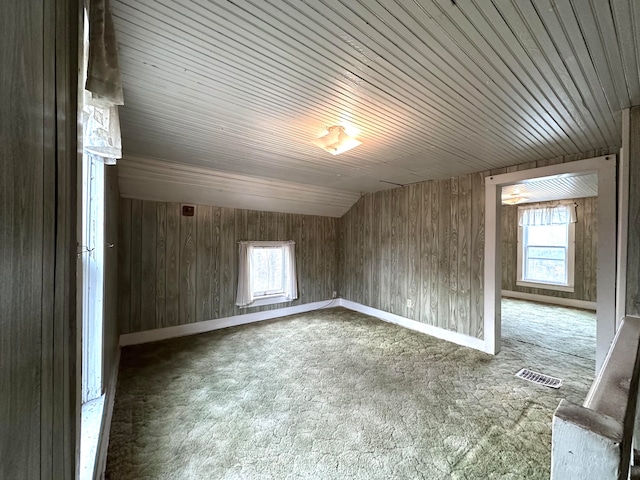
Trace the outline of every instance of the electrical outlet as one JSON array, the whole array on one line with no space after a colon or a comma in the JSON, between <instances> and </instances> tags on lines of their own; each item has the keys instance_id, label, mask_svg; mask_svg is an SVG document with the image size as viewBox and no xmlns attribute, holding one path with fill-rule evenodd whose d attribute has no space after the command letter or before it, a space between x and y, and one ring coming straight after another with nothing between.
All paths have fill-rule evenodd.
<instances>
[{"instance_id":1,"label":"electrical outlet","mask_svg":"<svg viewBox=\"0 0 640 480\"><path fill-rule=\"evenodd\" d=\"M337 298L337 291L333 291L332 298L335 298L333 299Z\"/></svg>"},{"instance_id":2,"label":"electrical outlet","mask_svg":"<svg viewBox=\"0 0 640 480\"><path fill-rule=\"evenodd\" d=\"M408 308L413 308L413 300L411 299L407 299L407 300L406 304Z\"/></svg>"}]
</instances>

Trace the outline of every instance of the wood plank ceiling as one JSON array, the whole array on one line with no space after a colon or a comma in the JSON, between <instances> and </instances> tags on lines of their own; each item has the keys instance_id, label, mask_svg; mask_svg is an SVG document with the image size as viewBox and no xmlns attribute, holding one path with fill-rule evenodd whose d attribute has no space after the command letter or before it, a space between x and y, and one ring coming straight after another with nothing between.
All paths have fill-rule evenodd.
<instances>
[{"instance_id":1,"label":"wood plank ceiling","mask_svg":"<svg viewBox=\"0 0 640 480\"><path fill-rule=\"evenodd\" d=\"M524 183L502 187L502 196L503 204L514 196L525 198L520 204L593 197L597 197L598 193L598 175L594 173L592 174L565 176L530 180Z\"/></svg>"},{"instance_id":2,"label":"wood plank ceiling","mask_svg":"<svg viewBox=\"0 0 640 480\"><path fill-rule=\"evenodd\" d=\"M630 0L295 0L112 0L118 36L126 105L120 110L126 163L128 158L154 159L251 177L257 177L355 195L429 179L437 179L620 144L620 110L640 103L640 2ZM357 128L362 145L335 158L310 143L325 127L342 122ZM131 197L144 179L139 177L124 194ZM236 194L243 186L234 183Z\"/></svg>"}]
</instances>

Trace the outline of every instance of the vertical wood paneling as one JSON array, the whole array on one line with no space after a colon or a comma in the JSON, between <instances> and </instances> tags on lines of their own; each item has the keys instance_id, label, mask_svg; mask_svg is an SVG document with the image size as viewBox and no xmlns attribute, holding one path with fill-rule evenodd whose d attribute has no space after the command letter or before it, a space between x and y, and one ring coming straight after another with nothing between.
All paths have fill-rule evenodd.
<instances>
[{"instance_id":1,"label":"vertical wood paneling","mask_svg":"<svg viewBox=\"0 0 640 480\"><path fill-rule=\"evenodd\" d=\"M163 327L167 325L166 316L166 250L167 224L167 207L166 203L156 203L156 226L157 230L156 241L156 297L156 316L155 325Z\"/></svg>"},{"instance_id":2,"label":"vertical wood paneling","mask_svg":"<svg viewBox=\"0 0 640 480\"><path fill-rule=\"evenodd\" d=\"M119 218L118 239L118 269L119 273L118 302L118 311L120 330L121 333L127 333L132 331L129 324L130 320L131 306L131 230L132 227L131 218L132 211L131 208L132 200L127 198L120 199Z\"/></svg>"},{"instance_id":3,"label":"vertical wood paneling","mask_svg":"<svg viewBox=\"0 0 640 480\"><path fill-rule=\"evenodd\" d=\"M219 207L212 207L212 243L211 266L211 290L210 294L211 302L211 306L210 319L217 318L220 312L221 306L221 284L220 273L222 260L221 255L221 213L222 209Z\"/></svg>"},{"instance_id":4,"label":"vertical wood paneling","mask_svg":"<svg viewBox=\"0 0 640 480\"><path fill-rule=\"evenodd\" d=\"M627 277L626 311L627 315L640 315L640 189L636 187L640 184L640 106L636 106L630 110L629 183L630 187L629 194L628 225Z\"/></svg>"},{"instance_id":5,"label":"vertical wood paneling","mask_svg":"<svg viewBox=\"0 0 640 480\"><path fill-rule=\"evenodd\" d=\"M450 180L451 190L450 216L449 259L449 286L450 290L449 299L449 311L447 328L451 330L457 330L458 314L458 251L459 207L459 178L453 178Z\"/></svg>"},{"instance_id":6,"label":"vertical wood paneling","mask_svg":"<svg viewBox=\"0 0 640 480\"><path fill-rule=\"evenodd\" d=\"M584 224L582 231L582 252L584 260L584 266L582 274L582 282L576 282L576 287L580 286L580 292L577 293L584 298L596 298L595 285L596 285L597 259L597 217L596 206L597 198L586 198L584 204L584 209L582 217Z\"/></svg>"},{"instance_id":7,"label":"vertical wood paneling","mask_svg":"<svg viewBox=\"0 0 640 480\"><path fill-rule=\"evenodd\" d=\"M371 280L372 288L372 307L381 309L381 232L382 197L381 193L375 195L371 195L373 202L371 242L372 247L371 252L371 257L369 260L371 264L372 274Z\"/></svg>"},{"instance_id":8,"label":"vertical wood paneling","mask_svg":"<svg viewBox=\"0 0 640 480\"><path fill-rule=\"evenodd\" d=\"M421 212L419 238L421 239L420 262L420 268L418 272L418 276L421 294L421 300L420 315L416 320L430 324L432 323L431 300L431 289L432 267L431 262L432 244L433 238L431 224L432 212L431 191L434 182L426 182L420 184L421 188L421 196L420 200L422 204Z\"/></svg>"},{"instance_id":9,"label":"vertical wood paneling","mask_svg":"<svg viewBox=\"0 0 640 480\"><path fill-rule=\"evenodd\" d=\"M0 29L3 47L0 53L0 102L2 106L0 156L0 262L3 280L0 285L0 479L63 479L76 477L76 375L80 370L76 350L79 332L76 327L77 209L77 116L78 2L73 0L46 1L40 2L3 2ZM109 324L105 332L105 360L109 363L113 347L113 325ZM106 254L107 262L105 288L112 286L111 258L117 252L111 251ZM117 242L109 220L118 213L110 211L106 228L112 242ZM117 208L117 200L107 193L110 208ZM107 311L110 320L113 312L110 305ZM112 300L108 290L105 297Z\"/></svg>"},{"instance_id":10,"label":"vertical wood paneling","mask_svg":"<svg viewBox=\"0 0 640 480\"><path fill-rule=\"evenodd\" d=\"M142 246L154 254L153 268L143 268L136 280L138 289L143 290L146 285L165 285L155 289L158 293L151 296L149 308L154 307L153 323L129 327L123 333L188 323L330 299L333 290L337 290L338 265L337 261L338 231L339 220L335 218L270 212L263 212L197 205L195 217L181 216L181 204L144 202L142 208L131 210L132 200L123 199L121 205L120 243L126 244L124 237L131 238L132 225L141 224ZM241 240L279 240L295 240L299 287L299 298L293 302L241 309L235 305L237 282L237 242ZM122 285L133 285L131 263L125 246L119 262ZM128 326L130 319L128 308L131 288L121 288L121 313L123 324ZM153 219L153 236L147 235L148 224ZM147 299L139 299L145 312ZM148 261L143 259L142 264L147 265Z\"/></svg>"},{"instance_id":11,"label":"vertical wood paneling","mask_svg":"<svg viewBox=\"0 0 640 480\"><path fill-rule=\"evenodd\" d=\"M54 284L51 272L55 259L50 257L54 233L50 214L45 215L45 200L51 202L51 191L56 185L45 176L46 162L54 152L44 144L46 128L51 128L54 111L42 119L44 103L53 100L49 84L43 78L43 6L33 2L3 3L3 52L0 57L3 61L0 76L2 80L2 112L0 116L2 172L0 176L0 260L3 278L0 284L0 366L0 385L2 394L0 446L0 478L40 478L41 455L50 454L50 438L41 444L41 421L42 395L51 395L51 386L42 371L42 356L49 357L52 344L48 334L43 336L43 329L50 333L53 322L50 316L53 306L50 291ZM47 88L47 98L43 98L43 88Z\"/></svg>"},{"instance_id":12,"label":"vertical wood paneling","mask_svg":"<svg viewBox=\"0 0 640 480\"><path fill-rule=\"evenodd\" d=\"M422 184L418 183L408 187L408 224L407 237L405 243L407 255L405 264L408 275L406 280L407 284L407 296L413 303L413 307L407 309L407 317L416 320L421 319L422 305L422 286L420 280L420 270L422 263L422 259L421 250L424 239L422 236Z\"/></svg>"},{"instance_id":13,"label":"vertical wood paneling","mask_svg":"<svg viewBox=\"0 0 640 480\"><path fill-rule=\"evenodd\" d=\"M106 244L104 265L105 269L104 298L104 331L103 379L111 378L111 374L114 367L119 345L119 323L118 318L119 306L118 289L119 235L118 216L120 212L120 201L117 166L107 166L105 170L105 224L104 239Z\"/></svg>"},{"instance_id":14,"label":"vertical wood paneling","mask_svg":"<svg viewBox=\"0 0 640 480\"><path fill-rule=\"evenodd\" d=\"M455 319L450 318L451 310L451 289L450 285L451 243L451 184L450 180L443 180L438 182L440 189L438 228L439 232L438 244L439 248L438 252L440 261L438 287L438 326L449 330Z\"/></svg>"},{"instance_id":15,"label":"vertical wood paneling","mask_svg":"<svg viewBox=\"0 0 640 480\"><path fill-rule=\"evenodd\" d=\"M372 245L371 242L371 232L373 208L373 200L371 195L363 196L364 224L362 234L362 240L361 244L363 245L362 257L363 263L363 278L370 279L372 274L371 267L372 267L371 260ZM363 304L370 305L372 296L372 283L369 281L365 281L362 286L363 292Z\"/></svg>"},{"instance_id":16,"label":"vertical wood paneling","mask_svg":"<svg viewBox=\"0 0 640 480\"><path fill-rule=\"evenodd\" d=\"M471 175L466 175L459 178L459 194L458 203L459 207L458 226L458 309L457 330L462 333L470 334L470 276L471 272L470 263L471 208Z\"/></svg>"},{"instance_id":17,"label":"vertical wood paneling","mask_svg":"<svg viewBox=\"0 0 640 480\"><path fill-rule=\"evenodd\" d=\"M212 207L208 206L198 206L197 210L196 247L197 252L196 277L196 321L208 320L212 318L211 313L211 281L213 277L211 267L213 254L212 229Z\"/></svg>"},{"instance_id":18,"label":"vertical wood paneling","mask_svg":"<svg viewBox=\"0 0 640 480\"><path fill-rule=\"evenodd\" d=\"M197 233L196 220L195 216L187 216L181 215L180 222L180 266L179 323L182 324L192 323L196 321L196 265L197 261L196 254L196 237Z\"/></svg>"},{"instance_id":19,"label":"vertical wood paneling","mask_svg":"<svg viewBox=\"0 0 640 480\"><path fill-rule=\"evenodd\" d=\"M141 302L142 284L141 280L142 270L142 201L133 199L131 202L131 216L132 222L131 233L131 309L129 326L131 331L140 331L142 327L141 320Z\"/></svg>"},{"instance_id":20,"label":"vertical wood paneling","mask_svg":"<svg viewBox=\"0 0 640 480\"><path fill-rule=\"evenodd\" d=\"M471 248L471 261L470 298L471 302L470 309L470 335L475 336L479 338L483 338L484 300L484 249L485 245L484 238L485 199L484 184L484 173L472 174L471 185L472 198L471 207L471 229L472 233Z\"/></svg>"},{"instance_id":21,"label":"vertical wood paneling","mask_svg":"<svg viewBox=\"0 0 640 480\"><path fill-rule=\"evenodd\" d=\"M166 279L166 297L165 301L166 321L166 326L174 326L179 324L180 279L180 268L179 264L180 258L179 246L180 242L180 204L176 203L167 203L166 206Z\"/></svg>"},{"instance_id":22,"label":"vertical wood paneling","mask_svg":"<svg viewBox=\"0 0 640 480\"><path fill-rule=\"evenodd\" d=\"M391 308L392 283L391 278L391 252L392 248L391 241L391 191L387 190L380 193L382 205L381 206L381 241L380 245L381 251L381 290L380 294L381 302L381 309L385 311L392 311Z\"/></svg>"},{"instance_id":23,"label":"vertical wood paneling","mask_svg":"<svg viewBox=\"0 0 640 480\"><path fill-rule=\"evenodd\" d=\"M221 257L220 274L220 309L218 314L218 318L231 316L235 314L235 295L236 285L234 284L236 268L234 264L237 257L237 245L235 235L235 210L228 208L221 208L221 230L220 253Z\"/></svg>"},{"instance_id":24,"label":"vertical wood paneling","mask_svg":"<svg viewBox=\"0 0 640 480\"><path fill-rule=\"evenodd\" d=\"M142 201L142 208L141 259L141 278L148 279L155 278L156 274L156 255L157 249L153 248L157 243L157 208L155 202L147 201ZM149 281L147 282L141 282L140 288L141 298L140 296L141 314L140 328L143 330L153 329L156 324L156 281Z\"/></svg>"},{"instance_id":25,"label":"vertical wood paneling","mask_svg":"<svg viewBox=\"0 0 640 480\"><path fill-rule=\"evenodd\" d=\"M428 182L431 188L431 217L425 222L429 227L430 247L431 245L430 258L430 269L429 273L430 279L430 294L429 317L427 323L435 326L439 326L439 288L441 263L440 262L440 237L439 233L440 203L440 190L441 182L437 181Z\"/></svg>"}]
</instances>

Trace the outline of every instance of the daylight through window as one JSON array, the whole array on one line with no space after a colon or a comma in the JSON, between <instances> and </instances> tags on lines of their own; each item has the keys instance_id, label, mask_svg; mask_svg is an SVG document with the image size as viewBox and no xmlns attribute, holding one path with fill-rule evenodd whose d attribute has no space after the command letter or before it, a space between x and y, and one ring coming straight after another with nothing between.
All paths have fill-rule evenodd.
<instances>
[{"instance_id":1,"label":"daylight through window","mask_svg":"<svg viewBox=\"0 0 640 480\"><path fill-rule=\"evenodd\" d=\"M540 218L551 212L544 209L531 209L520 214L521 224L518 228L517 285L566 291L573 291L574 275L574 224L568 215L560 219L548 217L547 219ZM527 224L528 221L539 224Z\"/></svg>"},{"instance_id":2,"label":"daylight through window","mask_svg":"<svg viewBox=\"0 0 640 480\"><path fill-rule=\"evenodd\" d=\"M245 241L239 243L239 266L238 287L236 305L243 307L250 307L278 303L289 302L297 298L297 287L295 257L295 244L291 241Z\"/></svg>"}]
</instances>

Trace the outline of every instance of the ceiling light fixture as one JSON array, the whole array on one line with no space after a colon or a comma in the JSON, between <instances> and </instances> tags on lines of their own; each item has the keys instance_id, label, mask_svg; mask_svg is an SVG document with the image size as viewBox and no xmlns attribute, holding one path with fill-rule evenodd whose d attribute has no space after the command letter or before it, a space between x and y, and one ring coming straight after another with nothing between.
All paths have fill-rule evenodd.
<instances>
[{"instance_id":1,"label":"ceiling light fixture","mask_svg":"<svg viewBox=\"0 0 640 480\"><path fill-rule=\"evenodd\" d=\"M524 202L524 201L528 200L528 197L521 196L517 191L516 193L512 193L509 197L505 198L502 199L502 203L505 204L513 205Z\"/></svg>"},{"instance_id":2,"label":"ceiling light fixture","mask_svg":"<svg viewBox=\"0 0 640 480\"><path fill-rule=\"evenodd\" d=\"M347 134L343 126L335 125L337 126L331 126L327 128L327 133L318 139L312 141L312 143L318 146L333 155L338 155L362 144L361 142L352 137Z\"/></svg>"}]
</instances>

